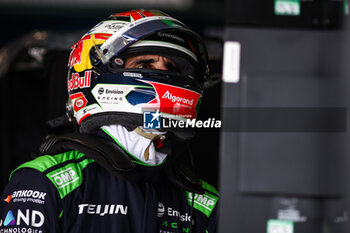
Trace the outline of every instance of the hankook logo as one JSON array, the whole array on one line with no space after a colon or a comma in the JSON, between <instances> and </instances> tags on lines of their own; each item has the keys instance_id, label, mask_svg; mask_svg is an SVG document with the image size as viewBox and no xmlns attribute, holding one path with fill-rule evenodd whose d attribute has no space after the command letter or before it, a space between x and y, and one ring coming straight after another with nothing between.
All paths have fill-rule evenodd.
<instances>
[{"instance_id":1,"label":"hankook logo","mask_svg":"<svg viewBox=\"0 0 350 233\"><path fill-rule=\"evenodd\" d=\"M14 191L13 194L8 196L6 200L8 201L6 202L21 202L25 203L26 202L30 202L38 204L45 204L45 201L46 193L44 192L33 190L16 190L18 191Z\"/></svg>"}]
</instances>

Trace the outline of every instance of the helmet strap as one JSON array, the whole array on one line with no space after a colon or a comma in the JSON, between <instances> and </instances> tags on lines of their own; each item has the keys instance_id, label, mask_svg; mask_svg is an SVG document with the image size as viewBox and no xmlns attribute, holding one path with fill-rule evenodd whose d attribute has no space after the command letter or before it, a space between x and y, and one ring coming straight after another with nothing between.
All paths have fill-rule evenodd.
<instances>
[{"instance_id":1,"label":"helmet strap","mask_svg":"<svg viewBox=\"0 0 350 233\"><path fill-rule=\"evenodd\" d=\"M157 134L147 133L143 131L139 126L132 131L134 132L141 136L151 140L149 144L145 150L144 155L145 160L148 161L149 159L149 149L152 144L159 139L159 140L163 141L166 137L166 136L161 134Z\"/></svg>"}]
</instances>

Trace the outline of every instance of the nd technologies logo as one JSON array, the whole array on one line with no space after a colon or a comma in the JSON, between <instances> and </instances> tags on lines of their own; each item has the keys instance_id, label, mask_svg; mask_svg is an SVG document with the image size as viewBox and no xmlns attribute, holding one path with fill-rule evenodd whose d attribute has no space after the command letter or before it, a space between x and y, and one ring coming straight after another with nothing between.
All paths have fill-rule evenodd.
<instances>
[{"instance_id":1,"label":"nd technologies logo","mask_svg":"<svg viewBox=\"0 0 350 233\"><path fill-rule=\"evenodd\" d=\"M160 129L161 127L161 114L158 109L157 111L144 111L143 114L143 127L145 128L156 129Z\"/></svg>"},{"instance_id":2,"label":"nd technologies logo","mask_svg":"<svg viewBox=\"0 0 350 233\"><path fill-rule=\"evenodd\" d=\"M12 211L11 210L9 211L8 212L4 221L4 226L11 226L15 225L15 219Z\"/></svg>"},{"instance_id":3,"label":"nd technologies logo","mask_svg":"<svg viewBox=\"0 0 350 233\"><path fill-rule=\"evenodd\" d=\"M39 211L26 209L25 212L20 211L18 208L16 216L11 209L8 211L5 218L3 222L2 221L3 226L15 226L15 225L19 226L23 226L40 227L44 224L45 218L43 214Z\"/></svg>"}]
</instances>

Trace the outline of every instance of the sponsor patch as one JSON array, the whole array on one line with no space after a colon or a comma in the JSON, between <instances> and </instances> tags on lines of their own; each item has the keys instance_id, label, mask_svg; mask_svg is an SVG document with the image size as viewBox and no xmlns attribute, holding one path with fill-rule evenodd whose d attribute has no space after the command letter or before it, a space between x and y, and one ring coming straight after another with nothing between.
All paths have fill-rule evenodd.
<instances>
[{"instance_id":1,"label":"sponsor patch","mask_svg":"<svg viewBox=\"0 0 350 233\"><path fill-rule=\"evenodd\" d=\"M12 195L8 195L4 200L5 202L10 203L12 198Z\"/></svg>"},{"instance_id":2,"label":"sponsor patch","mask_svg":"<svg viewBox=\"0 0 350 233\"><path fill-rule=\"evenodd\" d=\"M68 97L72 100L73 104L74 111L77 112L81 109L85 107L86 106L88 101L87 100L83 93L82 92L78 92L78 93L73 94Z\"/></svg>"},{"instance_id":3,"label":"sponsor patch","mask_svg":"<svg viewBox=\"0 0 350 233\"><path fill-rule=\"evenodd\" d=\"M29 209L25 209L27 210L23 211L20 209L15 210L17 211L10 210L8 211L4 220L3 223L4 226L9 226L13 227L17 226L26 227L34 227L32 228L23 228L23 230L17 232L38 232L33 229L33 228L37 228L42 227L45 221L45 217L44 214L37 210Z\"/></svg>"},{"instance_id":4,"label":"sponsor patch","mask_svg":"<svg viewBox=\"0 0 350 233\"><path fill-rule=\"evenodd\" d=\"M104 111L109 111L107 110L115 111L115 107L122 108L123 106L123 110L127 111L131 107L129 102L125 98L127 94L131 91L135 89L135 87L131 85L126 85L106 84L98 84L93 88L92 92L93 96Z\"/></svg>"},{"instance_id":5,"label":"sponsor patch","mask_svg":"<svg viewBox=\"0 0 350 233\"><path fill-rule=\"evenodd\" d=\"M105 34L105 33L109 34L113 34L116 32L126 24L126 22L114 20L106 20L108 21L103 21L94 26L91 30L86 33L88 34L97 33L101 33Z\"/></svg>"},{"instance_id":6,"label":"sponsor patch","mask_svg":"<svg viewBox=\"0 0 350 233\"><path fill-rule=\"evenodd\" d=\"M61 189L68 185L73 183L80 179L80 178L76 172L72 167L68 167L67 169L60 171L50 176L56 185L57 188Z\"/></svg>"},{"instance_id":7,"label":"sponsor patch","mask_svg":"<svg viewBox=\"0 0 350 233\"><path fill-rule=\"evenodd\" d=\"M144 82L151 84L155 89L159 97L155 99L148 103L151 106L157 104L159 105L159 112L170 114L187 118L192 119L197 117L197 113L196 108L198 102L201 96L201 94L191 90L170 85L154 82L148 81Z\"/></svg>"},{"instance_id":8,"label":"sponsor patch","mask_svg":"<svg viewBox=\"0 0 350 233\"><path fill-rule=\"evenodd\" d=\"M80 88L85 88L90 87L91 79L91 72L93 71L85 71L84 74L84 76L82 77L79 76L79 73L72 73L71 78L72 79L69 79L67 84L68 88L68 91L74 90Z\"/></svg>"},{"instance_id":9,"label":"sponsor patch","mask_svg":"<svg viewBox=\"0 0 350 233\"><path fill-rule=\"evenodd\" d=\"M81 72L85 70L91 69L93 67L90 60L90 52L91 48L95 45L98 45L103 43L109 38L111 34L105 33L97 34L99 33L91 35L87 35L85 36L74 45L73 45L71 53L69 59L68 65L71 69L73 66L76 72Z\"/></svg>"},{"instance_id":10,"label":"sponsor patch","mask_svg":"<svg viewBox=\"0 0 350 233\"><path fill-rule=\"evenodd\" d=\"M213 210L218 200L218 197L214 195L208 194L210 193L200 194L194 194L190 192L186 192L187 194L187 198L189 205L192 205L192 200L194 201L193 205L195 209L199 210L200 211L206 215L209 216Z\"/></svg>"},{"instance_id":11,"label":"sponsor patch","mask_svg":"<svg viewBox=\"0 0 350 233\"><path fill-rule=\"evenodd\" d=\"M178 219L183 222L187 222L191 221L191 217L190 213L182 213L178 210L176 210L172 207L166 206L160 202L158 202L158 212L157 216L161 218L162 217L165 215L166 216L179 218Z\"/></svg>"},{"instance_id":12,"label":"sponsor patch","mask_svg":"<svg viewBox=\"0 0 350 233\"><path fill-rule=\"evenodd\" d=\"M33 190L19 190L15 191L5 199L3 200L9 203L11 202L14 203L20 203L20 202L24 203L29 202L39 204L45 204L45 201L46 193L44 192Z\"/></svg>"},{"instance_id":13,"label":"sponsor patch","mask_svg":"<svg viewBox=\"0 0 350 233\"><path fill-rule=\"evenodd\" d=\"M116 215L120 214L123 215L127 215L128 210L128 206L119 204L80 204L79 206L78 204L79 213L78 211L79 215L85 214L94 215L104 216L105 215Z\"/></svg>"}]
</instances>

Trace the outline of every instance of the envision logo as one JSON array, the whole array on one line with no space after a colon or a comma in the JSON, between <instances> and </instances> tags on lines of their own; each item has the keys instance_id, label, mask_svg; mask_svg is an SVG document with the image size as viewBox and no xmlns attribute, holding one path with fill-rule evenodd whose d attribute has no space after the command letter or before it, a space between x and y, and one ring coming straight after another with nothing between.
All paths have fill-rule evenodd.
<instances>
[{"instance_id":1,"label":"envision logo","mask_svg":"<svg viewBox=\"0 0 350 233\"><path fill-rule=\"evenodd\" d=\"M163 217L165 213L169 216L173 217L177 217L181 220L179 221L191 221L191 217L188 213L182 214L180 211L176 210L175 210L171 207L169 207L165 208L165 207L162 203L158 202L158 212L157 216L159 217Z\"/></svg>"},{"instance_id":2,"label":"envision logo","mask_svg":"<svg viewBox=\"0 0 350 233\"><path fill-rule=\"evenodd\" d=\"M107 214L108 215L118 214L127 215L128 207L129 206L119 205L121 204L113 205L115 204L110 205L108 204L104 205L98 204L81 204L79 205L78 206L79 210L79 214L85 214L83 213L94 215L98 215L103 216Z\"/></svg>"},{"instance_id":3,"label":"envision logo","mask_svg":"<svg viewBox=\"0 0 350 233\"><path fill-rule=\"evenodd\" d=\"M164 205L160 202L158 202L158 212L157 216L159 217L163 217L164 213L165 213L165 209Z\"/></svg>"}]
</instances>

